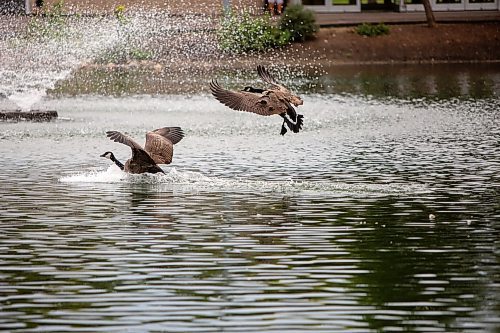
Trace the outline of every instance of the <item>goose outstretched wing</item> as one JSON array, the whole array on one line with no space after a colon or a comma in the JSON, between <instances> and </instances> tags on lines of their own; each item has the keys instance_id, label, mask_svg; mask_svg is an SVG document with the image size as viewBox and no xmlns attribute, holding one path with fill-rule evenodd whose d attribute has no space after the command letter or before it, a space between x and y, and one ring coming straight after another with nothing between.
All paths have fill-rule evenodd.
<instances>
[{"instance_id":1,"label":"goose outstretched wing","mask_svg":"<svg viewBox=\"0 0 500 333\"><path fill-rule=\"evenodd\" d=\"M162 127L164 128L160 128L153 131L152 132L156 133L166 138L172 142L172 144L176 144L180 141L181 141L184 136L184 134L183 130L179 127Z\"/></svg>"},{"instance_id":2,"label":"goose outstretched wing","mask_svg":"<svg viewBox=\"0 0 500 333\"><path fill-rule=\"evenodd\" d=\"M180 127L164 127L147 133L146 138L145 149L154 161L158 164L169 164L172 162L173 154L173 145L177 143L184 137L184 133Z\"/></svg>"},{"instance_id":3,"label":"goose outstretched wing","mask_svg":"<svg viewBox=\"0 0 500 333\"><path fill-rule=\"evenodd\" d=\"M291 94L291 92L285 87L277 82L277 81L267 70L264 66L260 65L257 66L257 71L261 79L265 82L274 86L279 90L283 92Z\"/></svg>"},{"instance_id":4,"label":"goose outstretched wing","mask_svg":"<svg viewBox=\"0 0 500 333\"><path fill-rule=\"evenodd\" d=\"M277 83L276 79L270 74L264 66L258 64L257 69L258 74L263 81L269 84L273 85L277 87L281 87L281 85Z\"/></svg>"},{"instance_id":5,"label":"goose outstretched wing","mask_svg":"<svg viewBox=\"0 0 500 333\"><path fill-rule=\"evenodd\" d=\"M235 110L255 113L261 115L267 116L275 114L281 114L287 110L285 105L277 97L272 91L267 91L261 94L243 91L231 91L223 88L214 80L211 81L210 88L215 98L225 105Z\"/></svg>"},{"instance_id":6,"label":"goose outstretched wing","mask_svg":"<svg viewBox=\"0 0 500 333\"><path fill-rule=\"evenodd\" d=\"M279 96L281 100L285 100L297 106L302 105L303 103L302 99L298 96L292 93L289 89L278 83L274 77L270 74L264 66L258 64L257 71L262 80L269 84L273 85L275 88L271 90L273 91Z\"/></svg>"},{"instance_id":7,"label":"goose outstretched wing","mask_svg":"<svg viewBox=\"0 0 500 333\"><path fill-rule=\"evenodd\" d=\"M143 149L141 145L140 145L131 138L128 136L117 131L107 131L106 133L107 137L111 139L112 141L124 144L132 148L133 149L138 149L142 150Z\"/></svg>"},{"instance_id":8,"label":"goose outstretched wing","mask_svg":"<svg viewBox=\"0 0 500 333\"><path fill-rule=\"evenodd\" d=\"M142 172L156 173L159 172L164 173L164 171L158 166L156 161L149 155L149 153L142 149L132 149L132 156L131 161L137 165L143 170Z\"/></svg>"},{"instance_id":9,"label":"goose outstretched wing","mask_svg":"<svg viewBox=\"0 0 500 333\"><path fill-rule=\"evenodd\" d=\"M138 161L140 163L147 166L152 167L157 163L138 143L128 136L117 131L108 131L106 132L108 139L109 137L112 141L124 144L128 146L132 149L132 160Z\"/></svg>"}]
</instances>

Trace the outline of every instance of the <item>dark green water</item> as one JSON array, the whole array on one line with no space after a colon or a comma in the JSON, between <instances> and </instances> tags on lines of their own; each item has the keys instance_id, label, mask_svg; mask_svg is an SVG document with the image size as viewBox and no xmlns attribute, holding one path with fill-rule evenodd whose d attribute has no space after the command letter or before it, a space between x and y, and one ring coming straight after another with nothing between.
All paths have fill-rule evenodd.
<instances>
[{"instance_id":1,"label":"dark green water","mask_svg":"<svg viewBox=\"0 0 500 333\"><path fill-rule=\"evenodd\" d=\"M497 71L442 72L435 74L399 71L381 67L378 74L371 69L354 74L345 67L314 82L310 77L292 82L303 93L304 132L279 137L280 119L230 111L207 95L181 96L149 91L116 91L116 96L79 96L76 77L62 84L40 106L58 110L62 120L50 123L2 123L0 138L0 330L18 332L356 332L497 332L500 328L499 239L500 201L500 115ZM187 135L175 148L173 165L164 167L166 176L127 176L98 156L109 149L123 162L130 154L129 148L107 140L105 130L125 131L141 142L145 131L163 126L182 126ZM427 94L416 91L422 82L434 82Z\"/></svg>"},{"instance_id":2,"label":"dark green water","mask_svg":"<svg viewBox=\"0 0 500 333\"><path fill-rule=\"evenodd\" d=\"M320 67L314 66L310 69L294 70L290 71L286 68L272 67L276 75L293 89L302 93L332 94L369 96L379 99L394 98L407 99L424 98L441 100L454 98L467 99L477 99L498 98L500 94L500 63L457 64L441 64L347 65L328 67ZM108 67L104 66L78 69L68 80L60 82L51 93L58 96L89 94L108 95L116 96L134 94L192 94L209 93L208 84L214 76L231 87L238 89L247 84L261 85L253 71L203 70L192 71L185 68L177 69L169 67Z\"/></svg>"}]
</instances>

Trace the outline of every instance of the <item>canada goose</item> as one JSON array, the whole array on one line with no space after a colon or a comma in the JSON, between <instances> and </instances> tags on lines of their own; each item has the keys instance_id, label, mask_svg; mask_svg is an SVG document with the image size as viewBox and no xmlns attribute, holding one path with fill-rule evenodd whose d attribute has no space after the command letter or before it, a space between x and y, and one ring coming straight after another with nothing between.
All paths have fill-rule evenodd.
<instances>
[{"instance_id":1,"label":"canada goose","mask_svg":"<svg viewBox=\"0 0 500 333\"><path fill-rule=\"evenodd\" d=\"M180 127L165 127L146 133L146 141L144 149L128 136L116 131L110 131L106 132L107 137L114 141L127 145L132 149L132 158L126 161L125 165L116 159L113 153L108 151L99 156L107 158L114 162L120 169L126 172L135 174L146 173L164 173L162 169L156 164L169 164L172 162L173 150L173 145L177 143L184 137L184 133Z\"/></svg>"},{"instance_id":2,"label":"canada goose","mask_svg":"<svg viewBox=\"0 0 500 333\"><path fill-rule=\"evenodd\" d=\"M215 98L225 105L235 110L251 112L261 115L268 116L278 114L284 119L280 134L283 135L287 132L285 125L291 130L296 133L302 129L303 121L303 115L297 114L293 106L297 107L303 104L303 100L299 97L293 94L286 88L278 83L270 73L266 70L264 66L258 65L257 70L258 74L263 81L273 86L271 89L260 89L247 86L241 91L233 91L227 90L221 87L216 80L212 80L210 87L211 91Z\"/></svg>"}]
</instances>

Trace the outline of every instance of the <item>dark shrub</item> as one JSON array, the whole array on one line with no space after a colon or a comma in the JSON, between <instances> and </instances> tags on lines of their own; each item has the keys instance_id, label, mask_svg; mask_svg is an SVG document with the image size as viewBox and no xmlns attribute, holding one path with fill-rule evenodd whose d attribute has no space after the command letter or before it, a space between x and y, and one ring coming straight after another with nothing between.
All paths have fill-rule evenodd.
<instances>
[{"instance_id":1,"label":"dark shrub","mask_svg":"<svg viewBox=\"0 0 500 333\"><path fill-rule=\"evenodd\" d=\"M367 36L369 37L382 35L389 34L389 27L383 23L380 23L376 25L364 23L360 25L358 25L355 29L356 33L363 36Z\"/></svg>"},{"instance_id":2,"label":"dark shrub","mask_svg":"<svg viewBox=\"0 0 500 333\"><path fill-rule=\"evenodd\" d=\"M269 16L253 16L248 13L243 13L237 14L231 13L227 13L223 19L217 33L220 46L222 50L232 53L241 53L255 51L263 51L269 49L287 45L290 41L290 34L286 31L282 31L272 25Z\"/></svg>"},{"instance_id":3,"label":"dark shrub","mask_svg":"<svg viewBox=\"0 0 500 333\"><path fill-rule=\"evenodd\" d=\"M280 20L279 25L280 30L285 31L289 31L291 35L292 41L296 41L301 42L313 38L315 34L319 29L312 11L304 9L303 5L289 5L286 9Z\"/></svg>"}]
</instances>

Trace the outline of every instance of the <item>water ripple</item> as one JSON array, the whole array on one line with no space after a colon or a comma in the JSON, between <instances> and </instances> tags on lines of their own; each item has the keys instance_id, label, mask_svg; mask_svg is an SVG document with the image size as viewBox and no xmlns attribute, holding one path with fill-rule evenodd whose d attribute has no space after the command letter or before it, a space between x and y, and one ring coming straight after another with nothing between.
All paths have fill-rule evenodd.
<instances>
[{"instance_id":1,"label":"water ripple","mask_svg":"<svg viewBox=\"0 0 500 333\"><path fill-rule=\"evenodd\" d=\"M498 192L500 177L497 111L488 100L480 102L376 101L349 96L306 96L306 126L300 135L278 136L280 122L226 110L203 95L191 98L166 96L155 98L141 96L121 99L93 98L48 100L72 120L44 124L12 123L2 125L0 181L4 187L0 194L0 329L15 332L124 332L168 331L173 332L373 332L377 331L494 332L500 325L498 311ZM173 165L163 167L166 175L128 175L98 156L111 148L122 161L130 155L130 148L109 141L104 134L110 125L140 140L146 130L169 124L185 127L187 135L175 148Z\"/></svg>"}]
</instances>

